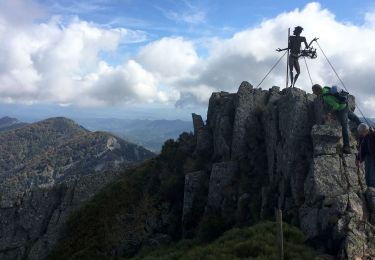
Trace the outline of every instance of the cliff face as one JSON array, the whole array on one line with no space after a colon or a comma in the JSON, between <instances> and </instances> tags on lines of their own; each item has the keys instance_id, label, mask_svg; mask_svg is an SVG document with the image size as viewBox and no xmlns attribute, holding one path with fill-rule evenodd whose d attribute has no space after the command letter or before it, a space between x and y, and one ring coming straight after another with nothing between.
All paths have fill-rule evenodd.
<instances>
[{"instance_id":1,"label":"cliff face","mask_svg":"<svg viewBox=\"0 0 375 260\"><path fill-rule=\"evenodd\" d=\"M199 116L194 114L193 118L196 143L194 158L207 158L208 163L201 170L186 174L183 216L184 236L192 236L199 222L197 214L221 216L226 224L233 225L253 223L261 219L274 218L274 210L278 208L282 209L285 221L298 226L306 233L311 244L320 251L345 258L351 259L368 255L375 256L374 224L374 189L366 187L363 172L355 167L355 154L343 155L340 151L341 128L335 120L324 122L321 100L297 88L280 90L276 86L267 91L253 88L249 83L243 81L236 95L224 92L213 93L210 99L206 125ZM354 107L353 97L350 106Z\"/></svg>"},{"instance_id":2,"label":"cliff face","mask_svg":"<svg viewBox=\"0 0 375 260\"><path fill-rule=\"evenodd\" d=\"M81 177L76 179L58 184L51 187L41 188L34 189L28 192L24 193L19 205L5 208L0 208L0 259L45 259L50 251L55 245L60 238L70 214L81 206L103 187L114 179L118 175L111 173L99 173Z\"/></svg>"}]
</instances>

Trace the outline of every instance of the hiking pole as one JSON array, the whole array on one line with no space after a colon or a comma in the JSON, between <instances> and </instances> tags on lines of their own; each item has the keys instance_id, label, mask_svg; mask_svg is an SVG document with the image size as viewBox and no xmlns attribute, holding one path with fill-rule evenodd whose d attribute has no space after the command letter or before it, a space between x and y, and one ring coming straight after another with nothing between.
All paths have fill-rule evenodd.
<instances>
[{"instance_id":1,"label":"hiking pole","mask_svg":"<svg viewBox=\"0 0 375 260\"><path fill-rule=\"evenodd\" d=\"M278 64L285 55L287 52L284 52L284 53L278 60L275 64L270 70L264 77L261 81L257 86L257 88L259 87L271 72Z\"/></svg>"},{"instance_id":2,"label":"hiking pole","mask_svg":"<svg viewBox=\"0 0 375 260\"><path fill-rule=\"evenodd\" d=\"M349 92L344 83L333 66L323 50L320 45L318 41L316 41L317 44L319 48L323 54L325 58L334 72L337 77L346 91ZM355 105L358 110L366 122L369 126L372 126L366 118L361 110L357 104Z\"/></svg>"},{"instance_id":3,"label":"hiking pole","mask_svg":"<svg viewBox=\"0 0 375 260\"><path fill-rule=\"evenodd\" d=\"M288 48L287 51L288 55L287 58L287 62L286 77L286 88L288 88L289 78L289 74L288 76L289 70L289 42L290 32L290 28L288 28L288 46L287 44ZM292 78L291 80L293 80Z\"/></svg>"}]
</instances>

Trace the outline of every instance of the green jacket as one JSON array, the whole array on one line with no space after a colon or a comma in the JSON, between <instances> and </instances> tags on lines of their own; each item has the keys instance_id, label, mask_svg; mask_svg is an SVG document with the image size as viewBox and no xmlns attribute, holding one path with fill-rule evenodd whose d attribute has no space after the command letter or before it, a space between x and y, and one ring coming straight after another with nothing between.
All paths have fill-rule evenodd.
<instances>
[{"instance_id":1,"label":"green jacket","mask_svg":"<svg viewBox=\"0 0 375 260\"><path fill-rule=\"evenodd\" d=\"M347 106L347 104L340 103L335 96L328 94L330 93L330 89L329 87L325 87L322 89L322 93L324 102L325 103L333 110L336 111L340 111L346 108Z\"/></svg>"}]
</instances>

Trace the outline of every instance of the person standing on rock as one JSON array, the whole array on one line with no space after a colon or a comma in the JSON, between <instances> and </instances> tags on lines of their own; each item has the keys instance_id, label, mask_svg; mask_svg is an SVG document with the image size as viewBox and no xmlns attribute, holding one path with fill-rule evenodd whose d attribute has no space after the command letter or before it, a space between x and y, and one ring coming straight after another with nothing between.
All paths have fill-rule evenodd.
<instances>
[{"instance_id":1,"label":"person standing on rock","mask_svg":"<svg viewBox=\"0 0 375 260\"><path fill-rule=\"evenodd\" d=\"M299 35L302 33L303 29L301 26L297 26L294 30L292 36L289 36L288 43L288 48L281 49L279 48L275 50L279 52L286 50L290 50L289 61L289 71L290 75L291 83L290 87L294 87L295 83L298 78L300 74L300 67L298 59L300 57L301 49L301 45L303 41L306 49L310 49L309 48L312 43L313 42L317 40L317 38L314 38L308 45L305 37ZM293 67L296 71L296 74L294 78L293 77Z\"/></svg>"},{"instance_id":2,"label":"person standing on rock","mask_svg":"<svg viewBox=\"0 0 375 260\"><path fill-rule=\"evenodd\" d=\"M365 175L366 183L368 187L375 187L375 132L371 129L370 129L368 125L362 122L357 128L359 136L359 151L356 162L358 168L361 162L365 162Z\"/></svg>"},{"instance_id":3,"label":"person standing on rock","mask_svg":"<svg viewBox=\"0 0 375 260\"><path fill-rule=\"evenodd\" d=\"M325 107L329 110L326 116L330 116L332 113L335 114L342 127L343 145L343 152L347 154L351 153L349 138L349 134L348 119L352 120L357 126L362 123L359 118L351 111L349 110L347 102L341 103L335 95L331 94L331 90L328 86L323 88L318 84L314 84L312 87L313 94L319 97L322 97L323 102L326 106Z\"/></svg>"}]
</instances>

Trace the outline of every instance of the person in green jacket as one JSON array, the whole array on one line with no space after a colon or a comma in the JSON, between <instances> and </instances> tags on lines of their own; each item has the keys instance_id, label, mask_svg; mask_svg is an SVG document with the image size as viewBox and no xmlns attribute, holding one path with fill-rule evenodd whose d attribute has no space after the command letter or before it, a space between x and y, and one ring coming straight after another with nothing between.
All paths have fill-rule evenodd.
<instances>
[{"instance_id":1,"label":"person in green jacket","mask_svg":"<svg viewBox=\"0 0 375 260\"><path fill-rule=\"evenodd\" d=\"M349 137L348 118L352 121L358 126L361 122L359 118L351 111L349 110L347 102L343 103L338 100L338 98L331 94L331 90L328 86L323 88L318 84L314 84L312 88L313 93L318 96L322 96L323 101L329 109L329 114L334 113L339 121L342 127L343 145L344 145L343 150L344 153L349 154L351 153L350 143L349 141Z\"/></svg>"}]
</instances>

